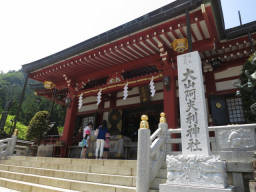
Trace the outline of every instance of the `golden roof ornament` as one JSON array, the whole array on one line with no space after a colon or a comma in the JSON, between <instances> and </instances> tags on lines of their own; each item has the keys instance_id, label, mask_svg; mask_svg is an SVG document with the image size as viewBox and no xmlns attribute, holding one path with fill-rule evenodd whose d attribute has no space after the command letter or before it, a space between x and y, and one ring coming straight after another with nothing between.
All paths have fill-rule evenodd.
<instances>
[{"instance_id":1,"label":"golden roof ornament","mask_svg":"<svg viewBox=\"0 0 256 192\"><path fill-rule=\"evenodd\" d=\"M181 38L183 39L175 39L172 43L173 50L179 53L182 53L188 49L188 40L185 38Z\"/></svg>"},{"instance_id":2,"label":"golden roof ornament","mask_svg":"<svg viewBox=\"0 0 256 192\"><path fill-rule=\"evenodd\" d=\"M166 117L164 116L166 116L164 112L163 111L160 115L160 123L166 123Z\"/></svg>"},{"instance_id":3,"label":"golden roof ornament","mask_svg":"<svg viewBox=\"0 0 256 192\"><path fill-rule=\"evenodd\" d=\"M140 128L147 128L148 129L149 128L148 117L147 115L142 115L141 117Z\"/></svg>"}]
</instances>

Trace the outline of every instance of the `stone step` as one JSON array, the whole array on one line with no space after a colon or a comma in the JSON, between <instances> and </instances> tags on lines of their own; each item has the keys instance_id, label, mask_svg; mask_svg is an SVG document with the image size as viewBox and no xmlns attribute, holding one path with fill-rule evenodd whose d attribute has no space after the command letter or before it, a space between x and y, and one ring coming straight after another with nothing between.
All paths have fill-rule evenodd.
<instances>
[{"instance_id":1,"label":"stone step","mask_svg":"<svg viewBox=\"0 0 256 192\"><path fill-rule=\"evenodd\" d=\"M10 156L9 159L11 160L15 160L19 162L22 161L27 161L31 162L31 161L39 163L65 164L77 164L82 165L86 164L89 165L93 165L112 166L119 166L133 168L137 166L137 161L135 160L121 160L103 159L98 160L94 159L89 159L71 158L65 158L47 157L41 157L23 156Z\"/></svg>"},{"instance_id":2,"label":"stone step","mask_svg":"<svg viewBox=\"0 0 256 192\"><path fill-rule=\"evenodd\" d=\"M57 187L70 190L86 191L91 192L95 191L100 192L135 192L137 188L133 187L129 187L117 185L106 184L90 182L80 181L67 179L42 176L31 174L27 174L8 171L1 171L0 173L0 177L3 178L9 179L26 182L42 185L52 186L53 187ZM9 188L6 185L2 187L6 187Z\"/></svg>"},{"instance_id":3,"label":"stone step","mask_svg":"<svg viewBox=\"0 0 256 192\"><path fill-rule=\"evenodd\" d=\"M0 187L0 191L3 192L18 192L18 191L6 188L2 187Z\"/></svg>"},{"instance_id":4,"label":"stone step","mask_svg":"<svg viewBox=\"0 0 256 192\"><path fill-rule=\"evenodd\" d=\"M131 176L135 176L136 174L136 166L132 167L131 168L132 163L128 166L129 163L124 163L118 162L114 160L107 160L111 162L107 162L106 160L90 160L90 161L83 159L77 159L72 163L73 159L69 159L70 163L62 163L61 160L62 158L49 158L48 161L44 161L28 160L20 160L12 158L8 160L4 160L0 161L1 164L10 165L29 167L42 168L59 170L76 171L83 172L96 173L103 174L118 175ZM56 161L58 159L60 160L60 162ZM99 164L96 163L98 162ZM124 165L126 164L127 166Z\"/></svg>"},{"instance_id":5,"label":"stone step","mask_svg":"<svg viewBox=\"0 0 256 192\"><path fill-rule=\"evenodd\" d=\"M159 185L162 184L166 183L166 179L156 178L155 178L151 184L150 189L155 190L159 190Z\"/></svg>"},{"instance_id":6,"label":"stone step","mask_svg":"<svg viewBox=\"0 0 256 192\"><path fill-rule=\"evenodd\" d=\"M102 174L90 173L82 172L70 171L58 170L41 168L27 167L21 166L17 166L4 164L0 164L0 170L2 170L14 172L25 173L43 176L55 177L59 178L75 180L93 182L97 183L101 183L117 185L128 186L135 187L136 185L136 177L134 176L126 176L116 175Z\"/></svg>"},{"instance_id":7,"label":"stone step","mask_svg":"<svg viewBox=\"0 0 256 192\"><path fill-rule=\"evenodd\" d=\"M78 192L78 191L63 189L61 188L48 186L42 185L26 182L15 180L11 179L3 178L0 177L0 186L5 187L5 189L7 188L9 189L5 191L8 192ZM1 188L0 188L1 192L6 192Z\"/></svg>"}]
</instances>

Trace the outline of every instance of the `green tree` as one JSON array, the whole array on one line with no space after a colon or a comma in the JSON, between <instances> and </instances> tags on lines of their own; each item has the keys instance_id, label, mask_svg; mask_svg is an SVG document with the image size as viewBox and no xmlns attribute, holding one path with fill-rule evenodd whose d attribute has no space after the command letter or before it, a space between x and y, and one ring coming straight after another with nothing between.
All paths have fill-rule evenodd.
<instances>
[{"instance_id":1,"label":"green tree","mask_svg":"<svg viewBox=\"0 0 256 192\"><path fill-rule=\"evenodd\" d=\"M256 103L256 79L252 77L254 72L255 74L256 70L256 51L255 53L250 56L250 57L243 66L242 72L240 76L241 85L239 86L242 100L244 112L245 117L247 122L252 123L252 122L256 122L256 116L255 112L251 110L251 106L255 103Z\"/></svg>"},{"instance_id":2,"label":"green tree","mask_svg":"<svg viewBox=\"0 0 256 192\"><path fill-rule=\"evenodd\" d=\"M43 137L46 132L47 132L49 128L48 127L48 119L49 115L48 111L38 111L31 120L28 127L27 138L29 140L33 140L39 143Z\"/></svg>"},{"instance_id":3,"label":"green tree","mask_svg":"<svg viewBox=\"0 0 256 192\"><path fill-rule=\"evenodd\" d=\"M9 115L16 115L18 109L20 96L24 85L24 79L25 81L24 74L20 71L9 71L8 73L4 73L0 71L0 111L1 113L6 103L11 99L13 100L12 106L9 110ZM23 102L21 111L20 112L18 121L27 126L35 114L39 111L50 111L52 103L49 99L42 97L34 95L34 88L29 84L38 84L39 82L29 79L27 89L26 87L25 97ZM57 123L58 126L64 126L65 111L65 107L62 106L55 103L53 111L51 115L51 120ZM40 102L38 102L38 98L40 98Z\"/></svg>"}]
</instances>

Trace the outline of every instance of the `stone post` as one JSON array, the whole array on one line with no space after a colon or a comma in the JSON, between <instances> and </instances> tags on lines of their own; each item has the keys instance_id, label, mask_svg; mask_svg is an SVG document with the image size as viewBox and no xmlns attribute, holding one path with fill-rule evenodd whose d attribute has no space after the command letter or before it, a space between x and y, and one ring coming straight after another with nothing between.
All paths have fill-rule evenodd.
<instances>
[{"instance_id":1,"label":"stone post","mask_svg":"<svg viewBox=\"0 0 256 192\"><path fill-rule=\"evenodd\" d=\"M138 143L137 162L137 171L136 188L136 192L145 192L149 190L150 167L150 147L151 143L150 138L150 131L149 127L148 122L147 123L148 118L146 115L142 115L141 118L140 128L138 132Z\"/></svg>"},{"instance_id":2,"label":"stone post","mask_svg":"<svg viewBox=\"0 0 256 192\"><path fill-rule=\"evenodd\" d=\"M13 135L12 134L12 139L9 146L7 147L9 148L8 155L13 155L16 144L18 132L18 129L15 129Z\"/></svg>"},{"instance_id":3,"label":"stone post","mask_svg":"<svg viewBox=\"0 0 256 192\"><path fill-rule=\"evenodd\" d=\"M165 142L164 147L164 151L166 156L167 150L167 141L166 143L168 135L167 134L168 129L168 125L166 121L166 117L165 113L162 112L160 115L159 127L161 128L161 135L160 137L164 139L164 144Z\"/></svg>"}]
</instances>

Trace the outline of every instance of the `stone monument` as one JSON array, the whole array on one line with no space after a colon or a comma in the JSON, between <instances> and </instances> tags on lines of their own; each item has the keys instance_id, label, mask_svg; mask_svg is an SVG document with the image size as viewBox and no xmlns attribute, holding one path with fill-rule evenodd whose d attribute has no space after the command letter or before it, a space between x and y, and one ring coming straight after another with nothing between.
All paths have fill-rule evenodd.
<instances>
[{"instance_id":1,"label":"stone monument","mask_svg":"<svg viewBox=\"0 0 256 192\"><path fill-rule=\"evenodd\" d=\"M167 183L160 185L160 192L178 191L187 192L210 192L212 191L217 192L232 191L232 188L227 188L226 167L225 162L220 160L218 156L211 155L209 141L208 124L205 97L205 92L203 80L201 59L198 52L197 51L177 56L178 65L178 75L179 93L180 109L182 145L182 154L174 156L168 154L166 159L167 165Z\"/></svg>"}]
</instances>

